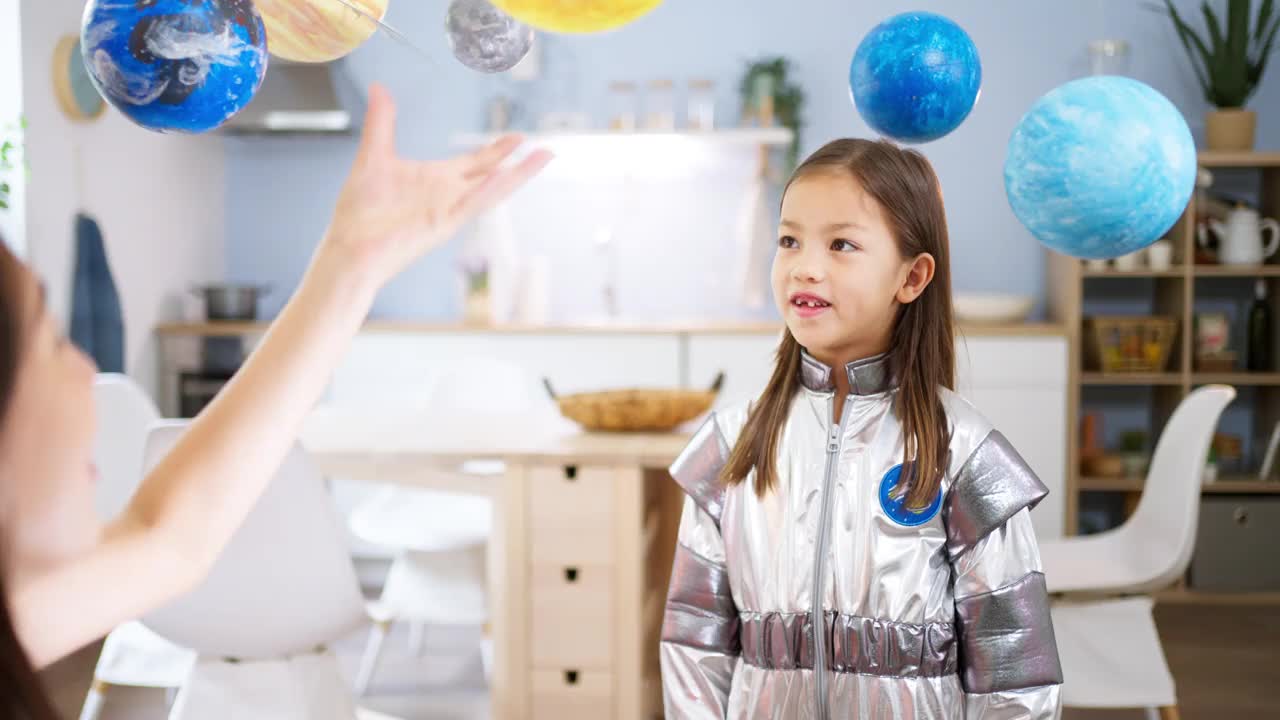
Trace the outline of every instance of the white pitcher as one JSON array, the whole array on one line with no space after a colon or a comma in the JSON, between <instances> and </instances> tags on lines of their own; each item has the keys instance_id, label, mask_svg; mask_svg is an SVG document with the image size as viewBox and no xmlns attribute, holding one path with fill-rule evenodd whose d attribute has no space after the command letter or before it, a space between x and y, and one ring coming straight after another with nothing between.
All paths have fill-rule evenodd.
<instances>
[{"instance_id":1,"label":"white pitcher","mask_svg":"<svg viewBox=\"0 0 1280 720\"><path fill-rule=\"evenodd\" d=\"M1256 265L1262 263L1280 248L1280 223L1270 218L1260 218L1256 210L1240 205L1229 212L1226 223L1213 218L1208 219L1209 228L1218 239L1219 263L1225 265ZM1270 235L1264 247L1263 233L1270 230ZM1200 244L1205 246L1207 238L1201 235Z\"/></svg>"}]
</instances>

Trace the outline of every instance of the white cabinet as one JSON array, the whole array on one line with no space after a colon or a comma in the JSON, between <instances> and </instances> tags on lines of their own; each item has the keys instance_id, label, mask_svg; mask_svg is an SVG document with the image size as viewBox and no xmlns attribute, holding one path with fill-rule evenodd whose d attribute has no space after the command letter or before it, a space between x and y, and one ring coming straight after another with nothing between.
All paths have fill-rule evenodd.
<instances>
[{"instance_id":1,"label":"white cabinet","mask_svg":"<svg viewBox=\"0 0 1280 720\"><path fill-rule=\"evenodd\" d=\"M562 393L624 387L708 386L719 372L726 374L718 404L722 406L752 397L764 387L772 371L778 335L758 332L618 333L565 331L538 333L469 332L372 332L359 335L335 376L327 402L364 407L383 405L426 407L437 379L446 368L484 355L505 359L523 367L530 396L539 410L555 411L541 381L546 378ZM1022 336L974 335L957 339L957 390L977 407L1007 437L1051 491L1031 516L1041 540L1064 535L1066 449L1067 347L1066 337L1049 335Z\"/></svg>"},{"instance_id":2,"label":"white cabinet","mask_svg":"<svg viewBox=\"0 0 1280 720\"><path fill-rule=\"evenodd\" d=\"M980 336L957 341L957 391L965 397L1003 433L1049 489L1050 493L1031 514L1039 539L1044 540L1063 537L1065 529L1068 347L1065 336L1015 337Z\"/></svg>"}]
</instances>

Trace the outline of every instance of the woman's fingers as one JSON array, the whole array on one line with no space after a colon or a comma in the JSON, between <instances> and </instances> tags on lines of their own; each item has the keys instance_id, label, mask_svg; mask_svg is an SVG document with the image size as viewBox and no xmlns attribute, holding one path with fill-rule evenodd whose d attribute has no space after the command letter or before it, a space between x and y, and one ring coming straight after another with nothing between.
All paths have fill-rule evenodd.
<instances>
[{"instance_id":1,"label":"woman's fingers","mask_svg":"<svg viewBox=\"0 0 1280 720\"><path fill-rule=\"evenodd\" d=\"M457 158L458 168L464 178L471 179L484 176L491 172L512 154L521 145L522 139L519 135L507 135L497 139L486 146Z\"/></svg>"},{"instance_id":2,"label":"woman's fingers","mask_svg":"<svg viewBox=\"0 0 1280 720\"><path fill-rule=\"evenodd\" d=\"M464 219L487 209L504 199L541 170L554 156L547 150L536 150L513 167L495 169L464 193L455 206L455 212Z\"/></svg>"},{"instance_id":3,"label":"woman's fingers","mask_svg":"<svg viewBox=\"0 0 1280 720\"><path fill-rule=\"evenodd\" d=\"M368 102L360 146L357 157L362 160L367 161L378 158L395 156L396 106L389 92L382 85L375 83L370 86Z\"/></svg>"}]
</instances>

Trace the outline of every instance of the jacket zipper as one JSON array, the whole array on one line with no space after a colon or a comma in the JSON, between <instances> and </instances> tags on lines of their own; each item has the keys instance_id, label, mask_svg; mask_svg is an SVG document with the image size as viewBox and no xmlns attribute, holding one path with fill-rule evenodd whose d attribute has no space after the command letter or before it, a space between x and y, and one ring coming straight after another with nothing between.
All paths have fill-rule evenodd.
<instances>
[{"instance_id":1,"label":"jacket zipper","mask_svg":"<svg viewBox=\"0 0 1280 720\"><path fill-rule=\"evenodd\" d=\"M832 421L827 440L827 457L823 483L822 504L819 523L817 549L814 565L814 584L811 617L812 624L815 689L815 720L829 719L829 702L826 690L825 643L825 613L823 607L825 584L824 568L830 533L830 509L833 491L832 487L842 443L845 424L850 413L847 400L839 422ZM834 396L830 410L834 412Z\"/></svg>"}]
</instances>

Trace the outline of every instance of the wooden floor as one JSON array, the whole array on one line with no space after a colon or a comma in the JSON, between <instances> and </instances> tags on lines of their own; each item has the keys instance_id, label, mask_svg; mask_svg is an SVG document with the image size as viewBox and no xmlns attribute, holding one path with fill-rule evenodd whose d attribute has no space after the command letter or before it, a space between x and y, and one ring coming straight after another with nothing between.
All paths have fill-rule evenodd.
<instances>
[{"instance_id":1,"label":"wooden floor","mask_svg":"<svg viewBox=\"0 0 1280 720\"><path fill-rule=\"evenodd\" d=\"M1169 663L1176 679L1182 720L1217 720L1227 718L1280 718L1280 607L1253 607L1197 605L1161 605L1156 607L1156 618ZM410 720L480 720L488 715L484 684L475 654L477 638L462 631L429 632L429 650L422 659L405 654L403 639L388 644L394 649L371 697L365 699L364 706ZM67 718L74 719L92 674L94 655L91 649L54 666L44 676ZM102 720L164 720L163 695L154 691L131 691L120 694ZM1068 720L1136 720L1145 716L1141 711L1084 711L1068 709L1063 716ZM365 638L359 633L337 647L347 672L353 671Z\"/></svg>"}]
</instances>

